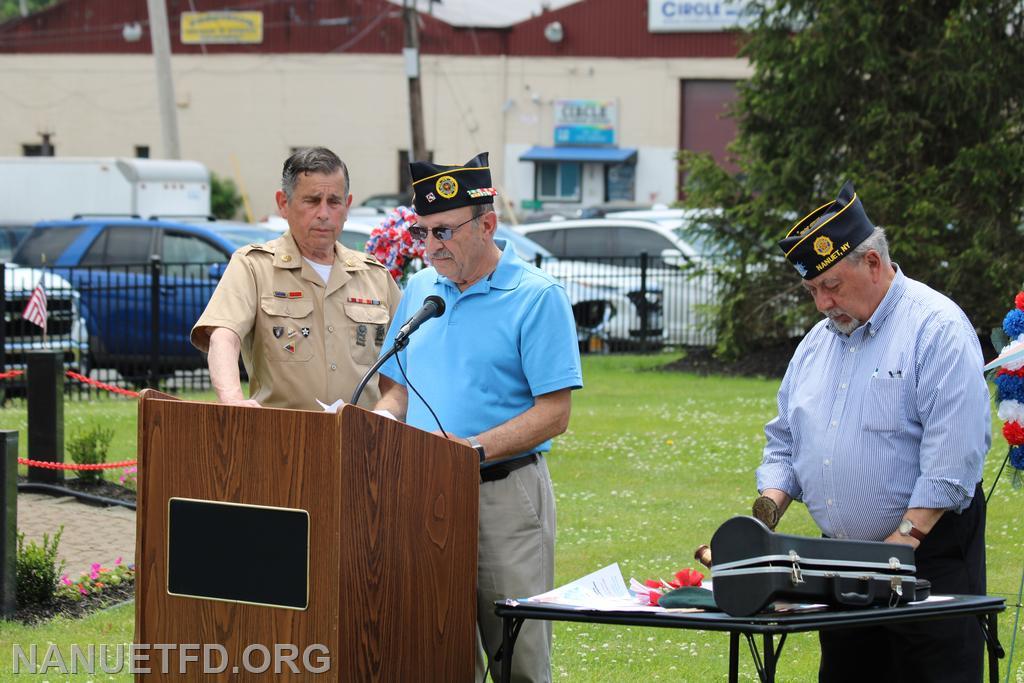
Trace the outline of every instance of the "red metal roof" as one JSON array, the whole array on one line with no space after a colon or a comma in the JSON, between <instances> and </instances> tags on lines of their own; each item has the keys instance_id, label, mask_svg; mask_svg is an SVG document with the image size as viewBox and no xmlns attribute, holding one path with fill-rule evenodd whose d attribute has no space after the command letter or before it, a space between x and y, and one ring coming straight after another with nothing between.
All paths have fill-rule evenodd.
<instances>
[{"instance_id":1,"label":"red metal roof","mask_svg":"<svg viewBox=\"0 0 1024 683\"><path fill-rule=\"evenodd\" d=\"M167 0L173 54L222 54L341 53L394 54L400 52L404 38L399 7L382 0ZM735 57L738 49L738 33L649 33L644 0L585 0L503 29L479 29L455 27L421 13L421 49L424 54L601 57ZM146 0L64 0L46 10L0 25L0 53L89 53L140 54L151 53ZM183 45L179 38L180 13L194 9L198 11L233 10L261 10L264 14L264 42L258 45ZM565 38L559 43L549 43L542 32L551 21L561 22ZM144 27L142 39L127 43L122 36L123 25L137 22Z\"/></svg>"}]
</instances>

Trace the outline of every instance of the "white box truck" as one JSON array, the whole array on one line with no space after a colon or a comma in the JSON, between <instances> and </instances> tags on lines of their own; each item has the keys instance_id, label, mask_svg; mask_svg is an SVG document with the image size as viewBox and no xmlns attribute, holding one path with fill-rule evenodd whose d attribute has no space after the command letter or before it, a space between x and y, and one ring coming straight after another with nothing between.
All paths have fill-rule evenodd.
<instances>
[{"instance_id":1,"label":"white box truck","mask_svg":"<svg viewBox=\"0 0 1024 683\"><path fill-rule=\"evenodd\" d=\"M147 218L154 215L169 216L205 216L211 213L210 173L204 164L194 161L123 158L50 157L0 157L0 225L30 225L43 220L65 220L77 215L91 214L137 216Z\"/></svg>"}]
</instances>

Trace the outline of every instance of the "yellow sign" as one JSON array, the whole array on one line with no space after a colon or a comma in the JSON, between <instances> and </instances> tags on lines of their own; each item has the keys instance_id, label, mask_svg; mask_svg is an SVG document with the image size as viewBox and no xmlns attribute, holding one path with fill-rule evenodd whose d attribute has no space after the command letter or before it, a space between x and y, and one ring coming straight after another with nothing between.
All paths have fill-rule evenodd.
<instances>
[{"instance_id":1,"label":"yellow sign","mask_svg":"<svg viewBox=\"0 0 1024 683\"><path fill-rule=\"evenodd\" d=\"M258 44L263 42L263 13L259 11L222 11L220 12L182 12L180 22L180 35L183 44Z\"/></svg>"}]
</instances>

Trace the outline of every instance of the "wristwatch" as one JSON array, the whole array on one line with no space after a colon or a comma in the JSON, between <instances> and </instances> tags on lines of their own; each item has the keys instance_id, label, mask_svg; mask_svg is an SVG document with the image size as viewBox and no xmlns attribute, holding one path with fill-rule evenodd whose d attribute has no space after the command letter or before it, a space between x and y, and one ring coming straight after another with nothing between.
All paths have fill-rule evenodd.
<instances>
[{"instance_id":1,"label":"wristwatch","mask_svg":"<svg viewBox=\"0 0 1024 683\"><path fill-rule=\"evenodd\" d=\"M925 539L927 534L916 527L913 522L909 519L904 518L898 526L898 532L903 536L909 536L921 541Z\"/></svg>"},{"instance_id":2,"label":"wristwatch","mask_svg":"<svg viewBox=\"0 0 1024 683\"><path fill-rule=\"evenodd\" d=\"M486 457L484 446L479 442L477 438L473 436L468 436L470 437L466 437L471 447L476 450L479 456L480 463L483 463Z\"/></svg>"}]
</instances>

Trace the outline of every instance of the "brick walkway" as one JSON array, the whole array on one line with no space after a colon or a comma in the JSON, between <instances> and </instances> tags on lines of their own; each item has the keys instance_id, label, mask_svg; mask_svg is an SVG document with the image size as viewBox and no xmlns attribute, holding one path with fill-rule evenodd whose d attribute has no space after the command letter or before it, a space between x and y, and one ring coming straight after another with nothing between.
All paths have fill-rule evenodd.
<instances>
[{"instance_id":1,"label":"brick walkway","mask_svg":"<svg viewBox=\"0 0 1024 683\"><path fill-rule=\"evenodd\" d=\"M89 570L92 564L98 562L105 567L111 567L119 556L124 563L133 563L135 556L135 511L121 506L101 507L84 504L71 497L59 497L35 493L19 492L17 496L17 524L19 532L25 532L26 542L34 540L41 545L44 532L52 537L62 524L65 528L58 548L58 557L66 561L65 573L74 578Z\"/></svg>"}]
</instances>

